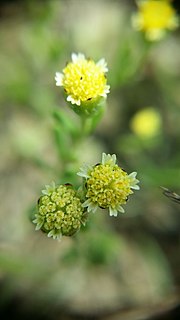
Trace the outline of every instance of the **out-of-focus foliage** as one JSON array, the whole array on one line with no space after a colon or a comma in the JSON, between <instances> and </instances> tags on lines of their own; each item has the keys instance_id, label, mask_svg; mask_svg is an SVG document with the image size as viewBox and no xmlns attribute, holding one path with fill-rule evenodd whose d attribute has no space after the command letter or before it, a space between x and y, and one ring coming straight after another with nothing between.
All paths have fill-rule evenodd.
<instances>
[{"instance_id":1,"label":"out-of-focus foliage","mask_svg":"<svg viewBox=\"0 0 180 320\"><path fill-rule=\"evenodd\" d=\"M137 32L131 26L131 15L136 8L125 1L28 1L21 5L8 5L1 10L0 35L1 48L0 53L0 119L1 129L0 195L1 199L0 226L0 256L1 302L3 309L15 295L21 298L21 309L28 313L33 307L46 313L63 309L63 313L94 314L103 314L117 310L150 307L146 309L147 315L151 315L151 309L159 304L167 306L179 289L179 244L178 232L180 224L179 206L163 196L160 185L178 192L180 185L180 153L179 148L180 138L180 94L179 90L180 70L180 45L179 30L170 34L160 43L150 44ZM70 57L71 52L82 52L98 61L102 56L107 60L109 69L108 82L111 86L106 113L95 133L82 144L72 150L72 160L74 154L79 154L81 162L98 163L102 152L117 153L119 164L129 172L137 171L141 189L127 205L126 214L110 219L106 211L102 210L91 218L87 226L73 238L65 238L60 243L47 238L43 233L36 232L28 217L34 209L34 205L43 186L53 180L59 181L63 171L61 142L56 150L54 139L61 137L62 144L70 144L65 129L68 125L73 132L73 123L78 124L79 119L66 107L61 90L55 86L54 76L56 71L60 71ZM141 126L141 118L136 123L136 131L132 125L134 119L150 107L159 120L158 130L148 134L148 124L144 135L138 133L137 125ZM73 182L72 168L69 167L69 182ZM67 124L67 113L70 119Z\"/></svg>"}]
</instances>

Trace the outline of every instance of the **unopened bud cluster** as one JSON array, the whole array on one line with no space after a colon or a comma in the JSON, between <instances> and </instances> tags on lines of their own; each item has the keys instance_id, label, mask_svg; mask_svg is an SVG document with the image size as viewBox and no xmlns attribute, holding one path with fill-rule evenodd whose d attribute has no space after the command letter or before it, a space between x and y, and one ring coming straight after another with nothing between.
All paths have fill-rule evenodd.
<instances>
[{"instance_id":1,"label":"unopened bud cluster","mask_svg":"<svg viewBox=\"0 0 180 320\"><path fill-rule=\"evenodd\" d=\"M71 185L61 185L57 187L55 185L52 187L47 186L47 189L43 191L44 195L39 198L37 212L35 215L35 220L33 221L36 225L36 230L40 229L46 233L47 233L48 237L52 237L55 239L59 239L63 236L71 236L76 233L84 222L85 216L84 209L81 202L80 198L77 196L76 192Z\"/></svg>"}]
</instances>

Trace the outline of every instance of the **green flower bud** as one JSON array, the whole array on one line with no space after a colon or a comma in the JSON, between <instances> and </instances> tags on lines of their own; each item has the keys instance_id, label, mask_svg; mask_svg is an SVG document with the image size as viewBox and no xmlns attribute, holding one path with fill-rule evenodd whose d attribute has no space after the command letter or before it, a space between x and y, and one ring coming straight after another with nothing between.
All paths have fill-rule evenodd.
<instances>
[{"instance_id":1,"label":"green flower bud","mask_svg":"<svg viewBox=\"0 0 180 320\"><path fill-rule=\"evenodd\" d=\"M57 186L53 183L52 186L46 186L46 190L41 191L43 194L38 201L37 212L33 221L36 225L36 230L40 229L47 234L48 237L52 237L55 239L59 239L63 236L71 236L75 234L80 228L82 224L85 224L86 218L86 211L83 207L80 199L77 193L70 184Z\"/></svg>"}]
</instances>

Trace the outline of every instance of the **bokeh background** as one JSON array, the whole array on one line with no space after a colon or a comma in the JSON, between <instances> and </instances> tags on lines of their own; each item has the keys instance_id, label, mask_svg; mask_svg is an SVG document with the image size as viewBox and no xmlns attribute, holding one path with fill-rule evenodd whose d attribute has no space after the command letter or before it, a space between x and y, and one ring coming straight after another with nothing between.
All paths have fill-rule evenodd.
<instances>
[{"instance_id":1,"label":"bokeh background","mask_svg":"<svg viewBox=\"0 0 180 320\"><path fill-rule=\"evenodd\" d=\"M0 139L1 152L0 169L0 305L1 320L12 317L16 319L103 319L107 320L174 319L180 318L180 206L163 195L160 186L164 186L178 193L180 189L180 89L180 44L179 29L167 35L164 40L150 46L144 42L142 35L134 31L131 25L131 16L136 9L135 1L86 0L34 1L1 1L0 8ZM61 90L55 86L54 73L61 70L70 58L71 52L82 52L98 61L102 56L107 60L109 69L108 82L111 86L111 92L108 97L106 113L93 135L78 149L80 161L86 161L91 164L99 162L102 152L116 153L120 164L129 172L137 171L141 189L133 196L126 206L126 215L110 218L104 210L91 218L86 229L79 232L75 238L65 238L60 242L47 238L43 233L35 231L29 219L29 214L36 203L42 188L51 181L59 179L62 168L60 155L54 141L55 120L52 115L54 111L60 108L78 123L77 117L66 106ZM178 11L179 1L173 3Z\"/></svg>"}]
</instances>

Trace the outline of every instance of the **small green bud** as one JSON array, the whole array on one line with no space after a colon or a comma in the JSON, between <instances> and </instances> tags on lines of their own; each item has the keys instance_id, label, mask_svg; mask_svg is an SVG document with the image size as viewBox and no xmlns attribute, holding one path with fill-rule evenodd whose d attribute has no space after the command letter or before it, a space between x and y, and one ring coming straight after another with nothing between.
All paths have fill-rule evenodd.
<instances>
[{"instance_id":1,"label":"small green bud","mask_svg":"<svg viewBox=\"0 0 180 320\"><path fill-rule=\"evenodd\" d=\"M59 239L63 236L71 236L77 232L80 228L83 223L84 226L86 219L86 211L83 207L80 199L77 193L70 184L57 186L53 182L52 186L46 186L46 190L41 191L43 194L38 201L37 212L33 221L36 225L36 230L40 229L47 234L48 237L52 237L55 239Z\"/></svg>"}]
</instances>

